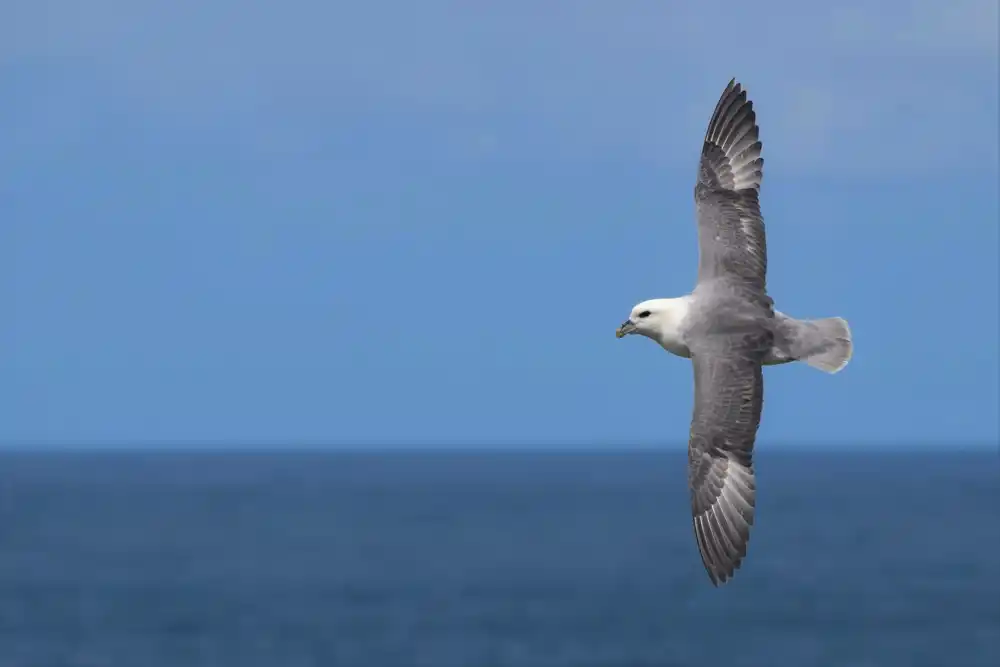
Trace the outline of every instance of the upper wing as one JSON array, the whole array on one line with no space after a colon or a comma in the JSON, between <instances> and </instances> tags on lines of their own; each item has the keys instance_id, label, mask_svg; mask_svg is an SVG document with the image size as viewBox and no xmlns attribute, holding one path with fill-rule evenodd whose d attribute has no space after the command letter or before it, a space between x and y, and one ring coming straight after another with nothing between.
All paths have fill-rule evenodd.
<instances>
[{"instance_id":1,"label":"upper wing","mask_svg":"<svg viewBox=\"0 0 1000 667\"><path fill-rule=\"evenodd\" d=\"M752 454L763 402L762 351L768 344L766 333L730 335L713 345L714 349L693 350L692 358L695 376L695 402L689 442L689 480L694 530L700 555L714 585L726 582L739 567L746 554L755 509L755 483Z\"/></svg>"},{"instance_id":2,"label":"upper wing","mask_svg":"<svg viewBox=\"0 0 1000 667\"><path fill-rule=\"evenodd\" d=\"M759 196L763 164L758 128L752 103L740 85L732 80L722 95L711 119L704 139L695 194L700 255L698 282L729 275L762 291L765 287L767 259L764 223L760 213Z\"/></svg>"}]
</instances>

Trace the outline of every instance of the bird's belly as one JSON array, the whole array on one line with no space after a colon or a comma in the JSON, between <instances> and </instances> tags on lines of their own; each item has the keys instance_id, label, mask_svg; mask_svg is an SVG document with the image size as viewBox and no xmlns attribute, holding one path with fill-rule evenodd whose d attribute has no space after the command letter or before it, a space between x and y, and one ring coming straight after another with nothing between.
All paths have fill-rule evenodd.
<instances>
[{"instance_id":1,"label":"bird's belly","mask_svg":"<svg viewBox=\"0 0 1000 667\"><path fill-rule=\"evenodd\" d=\"M772 346L762 363L767 366L785 364L796 360L786 353L777 346Z\"/></svg>"},{"instance_id":2,"label":"bird's belly","mask_svg":"<svg viewBox=\"0 0 1000 667\"><path fill-rule=\"evenodd\" d=\"M690 349L681 340L672 338L665 338L658 341L663 348L670 353L683 358L691 358Z\"/></svg>"}]
</instances>

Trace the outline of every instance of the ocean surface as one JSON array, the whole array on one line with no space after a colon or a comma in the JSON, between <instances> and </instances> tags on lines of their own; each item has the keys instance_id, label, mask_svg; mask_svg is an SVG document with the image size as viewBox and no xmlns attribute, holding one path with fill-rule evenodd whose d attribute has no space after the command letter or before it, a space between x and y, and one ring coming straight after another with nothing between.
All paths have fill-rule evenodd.
<instances>
[{"instance_id":1,"label":"ocean surface","mask_svg":"<svg viewBox=\"0 0 1000 667\"><path fill-rule=\"evenodd\" d=\"M758 518L744 565L728 585L715 589L702 568L692 536L684 452L576 453L118 453L0 454L0 667L553 667L742 666L765 667L994 667L1000 664L1000 462L997 453L792 453L761 450L758 454Z\"/></svg>"}]
</instances>

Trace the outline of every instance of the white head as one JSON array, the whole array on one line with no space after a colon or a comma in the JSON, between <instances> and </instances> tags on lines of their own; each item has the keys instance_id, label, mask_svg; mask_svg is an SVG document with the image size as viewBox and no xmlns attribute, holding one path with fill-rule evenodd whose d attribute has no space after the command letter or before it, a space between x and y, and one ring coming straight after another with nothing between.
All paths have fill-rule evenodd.
<instances>
[{"instance_id":1,"label":"white head","mask_svg":"<svg viewBox=\"0 0 1000 667\"><path fill-rule=\"evenodd\" d=\"M616 331L616 337L620 338L632 334L638 334L649 338L665 346L670 342L680 340L680 326L688 310L688 297L656 299L644 301L634 306L629 317Z\"/></svg>"}]
</instances>

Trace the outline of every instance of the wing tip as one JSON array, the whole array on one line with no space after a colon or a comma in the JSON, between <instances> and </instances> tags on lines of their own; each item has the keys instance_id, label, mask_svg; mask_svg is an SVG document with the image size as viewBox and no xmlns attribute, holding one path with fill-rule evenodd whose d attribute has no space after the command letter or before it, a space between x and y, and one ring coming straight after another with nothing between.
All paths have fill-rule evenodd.
<instances>
[{"instance_id":1,"label":"wing tip","mask_svg":"<svg viewBox=\"0 0 1000 667\"><path fill-rule=\"evenodd\" d=\"M720 587L732 580L745 559L749 542L749 535L737 548L737 553L734 557L716 552L711 541L711 528L704 528L695 518L693 522L698 550L705 570L713 586Z\"/></svg>"},{"instance_id":2,"label":"wing tip","mask_svg":"<svg viewBox=\"0 0 1000 667\"><path fill-rule=\"evenodd\" d=\"M721 567L722 564L711 566L706 562L705 568L712 585L717 588L723 586L733 580L743 561L743 557L730 564L726 567Z\"/></svg>"},{"instance_id":3,"label":"wing tip","mask_svg":"<svg viewBox=\"0 0 1000 667\"><path fill-rule=\"evenodd\" d=\"M725 475L718 481L722 482L711 505L693 514L692 521L696 544L704 567L713 585L717 587L725 584L734 577L746 558L756 513L754 473L752 463L745 465L738 463L734 466L727 466Z\"/></svg>"},{"instance_id":4,"label":"wing tip","mask_svg":"<svg viewBox=\"0 0 1000 667\"><path fill-rule=\"evenodd\" d=\"M702 150L702 160L719 178L725 172L731 175L732 182L725 184L725 189L758 191L763 177L762 144L754 105L745 87L733 77L719 98L705 131Z\"/></svg>"},{"instance_id":5,"label":"wing tip","mask_svg":"<svg viewBox=\"0 0 1000 667\"><path fill-rule=\"evenodd\" d=\"M741 119L740 127L750 126L746 131L759 132L753 101L750 99L748 90L734 78L733 78L720 96L712 115L705 135L706 141L716 141L725 137L712 136L714 132L729 134L731 130L738 129L726 126L733 122L739 114L745 110L746 117ZM724 149L728 149L727 142L723 141L719 146Z\"/></svg>"}]
</instances>

